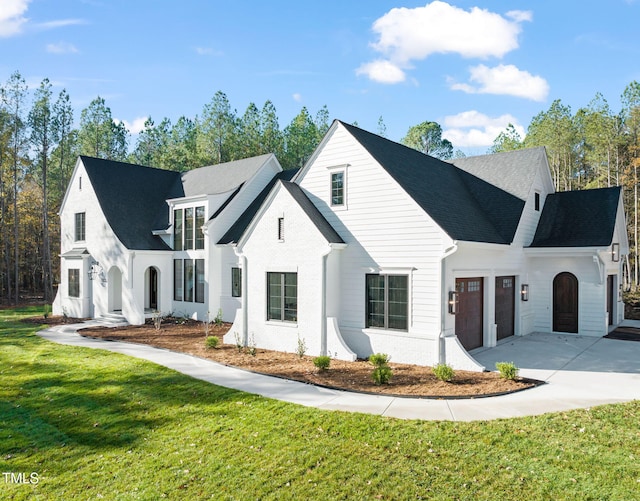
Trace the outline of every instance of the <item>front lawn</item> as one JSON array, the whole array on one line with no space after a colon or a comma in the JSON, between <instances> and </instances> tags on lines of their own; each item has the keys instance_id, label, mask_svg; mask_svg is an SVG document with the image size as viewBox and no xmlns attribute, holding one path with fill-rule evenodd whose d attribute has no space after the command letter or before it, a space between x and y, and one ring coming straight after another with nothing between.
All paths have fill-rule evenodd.
<instances>
[{"instance_id":1,"label":"front lawn","mask_svg":"<svg viewBox=\"0 0 640 501\"><path fill-rule=\"evenodd\" d=\"M19 317L37 314L32 310L0 311L0 499L8 499L378 499L635 499L640 491L640 402L519 419L472 423L405 421L368 415L320 411L210 385L144 361L102 351L62 346L44 341L35 335L36 327L19 322Z\"/></svg>"}]
</instances>

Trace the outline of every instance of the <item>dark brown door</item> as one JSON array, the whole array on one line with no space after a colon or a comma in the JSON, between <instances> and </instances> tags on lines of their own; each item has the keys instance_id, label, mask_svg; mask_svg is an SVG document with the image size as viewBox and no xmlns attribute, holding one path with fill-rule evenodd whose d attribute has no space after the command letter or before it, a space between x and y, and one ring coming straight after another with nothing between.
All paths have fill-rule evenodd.
<instances>
[{"instance_id":1,"label":"dark brown door","mask_svg":"<svg viewBox=\"0 0 640 501\"><path fill-rule=\"evenodd\" d=\"M149 286L150 296L149 294L150 302L149 307L153 310L157 310L158 304L158 289L157 272L155 268L151 267L149 270Z\"/></svg>"},{"instance_id":2,"label":"dark brown door","mask_svg":"<svg viewBox=\"0 0 640 501\"><path fill-rule=\"evenodd\" d=\"M578 333L578 280L572 273L564 272L559 274L554 278L553 285L553 330L557 332L563 332Z\"/></svg>"},{"instance_id":3,"label":"dark brown door","mask_svg":"<svg viewBox=\"0 0 640 501\"><path fill-rule=\"evenodd\" d=\"M515 276L495 277L495 322L497 326L497 339L500 340L514 335L515 301Z\"/></svg>"},{"instance_id":4,"label":"dark brown door","mask_svg":"<svg viewBox=\"0 0 640 501\"><path fill-rule=\"evenodd\" d=\"M608 275L607 280L607 301L608 321L608 325L613 325L613 321L614 313L613 315L614 303L614 275Z\"/></svg>"},{"instance_id":5,"label":"dark brown door","mask_svg":"<svg viewBox=\"0 0 640 501\"><path fill-rule=\"evenodd\" d=\"M456 315L455 326L456 335L465 349L469 350L483 346L483 278L472 278L456 279L456 289L458 297L458 306Z\"/></svg>"}]
</instances>

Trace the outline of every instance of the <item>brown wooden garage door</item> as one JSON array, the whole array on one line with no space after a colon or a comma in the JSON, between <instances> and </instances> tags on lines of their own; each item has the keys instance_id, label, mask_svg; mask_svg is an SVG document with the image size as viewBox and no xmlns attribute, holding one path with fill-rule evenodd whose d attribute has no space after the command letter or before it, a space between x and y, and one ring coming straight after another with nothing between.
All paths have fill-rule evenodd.
<instances>
[{"instance_id":1,"label":"brown wooden garage door","mask_svg":"<svg viewBox=\"0 0 640 501\"><path fill-rule=\"evenodd\" d=\"M456 290L458 294L458 308L455 323L455 328L456 334L465 349L469 350L483 346L483 278L478 277L476 278L460 278L456 279Z\"/></svg>"},{"instance_id":2,"label":"brown wooden garage door","mask_svg":"<svg viewBox=\"0 0 640 501\"><path fill-rule=\"evenodd\" d=\"M495 278L495 322L497 326L497 339L500 340L514 335L515 301L515 276L503 276Z\"/></svg>"}]
</instances>

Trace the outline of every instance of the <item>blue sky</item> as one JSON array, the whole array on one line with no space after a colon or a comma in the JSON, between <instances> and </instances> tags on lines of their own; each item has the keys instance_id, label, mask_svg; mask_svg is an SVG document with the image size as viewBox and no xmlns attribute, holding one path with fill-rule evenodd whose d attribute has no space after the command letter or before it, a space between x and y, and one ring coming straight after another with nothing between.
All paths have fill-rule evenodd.
<instances>
[{"instance_id":1,"label":"blue sky","mask_svg":"<svg viewBox=\"0 0 640 501\"><path fill-rule=\"evenodd\" d=\"M219 89L225 92L240 116L251 101L261 108L267 99L275 104L282 128L305 106L313 115L325 104L332 116L375 132L379 116L383 116L389 139L400 140L411 126L426 120L439 122L455 147L472 154L485 152L497 134L511 121L523 134L532 117L559 98L574 110L587 105L597 92L602 93L614 111L620 110L620 95L629 82L640 79L640 41L637 24L640 19L640 0L538 0L534 1L474 0L423 1L401 0L269 0L0 0L0 83L18 69L33 89L47 76L58 93L63 87L69 92L77 115L98 95L104 97L115 118L124 121L134 134L148 115L158 122L165 116L175 122L180 115L195 117Z\"/></svg>"}]
</instances>

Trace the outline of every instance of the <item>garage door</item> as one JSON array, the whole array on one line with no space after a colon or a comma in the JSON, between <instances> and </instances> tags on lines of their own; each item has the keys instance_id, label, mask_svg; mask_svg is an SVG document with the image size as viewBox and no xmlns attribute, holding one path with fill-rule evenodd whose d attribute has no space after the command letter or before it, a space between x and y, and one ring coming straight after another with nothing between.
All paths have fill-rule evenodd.
<instances>
[{"instance_id":1,"label":"garage door","mask_svg":"<svg viewBox=\"0 0 640 501\"><path fill-rule=\"evenodd\" d=\"M483 346L483 278L478 277L476 278L460 278L456 279L456 290L458 294L458 308L456 316L455 327L456 334L464 348L469 350Z\"/></svg>"},{"instance_id":2,"label":"garage door","mask_svg":"<svg viewBox=\"0 0 640 501\"><path fill-rule=\"evenodd\" d=\"M514 335L515 285L515 276L503 276L501 277L496 277L495 286L495 322L497 326L497 339L500 340Z\"/></svg>"}]
</instances>

